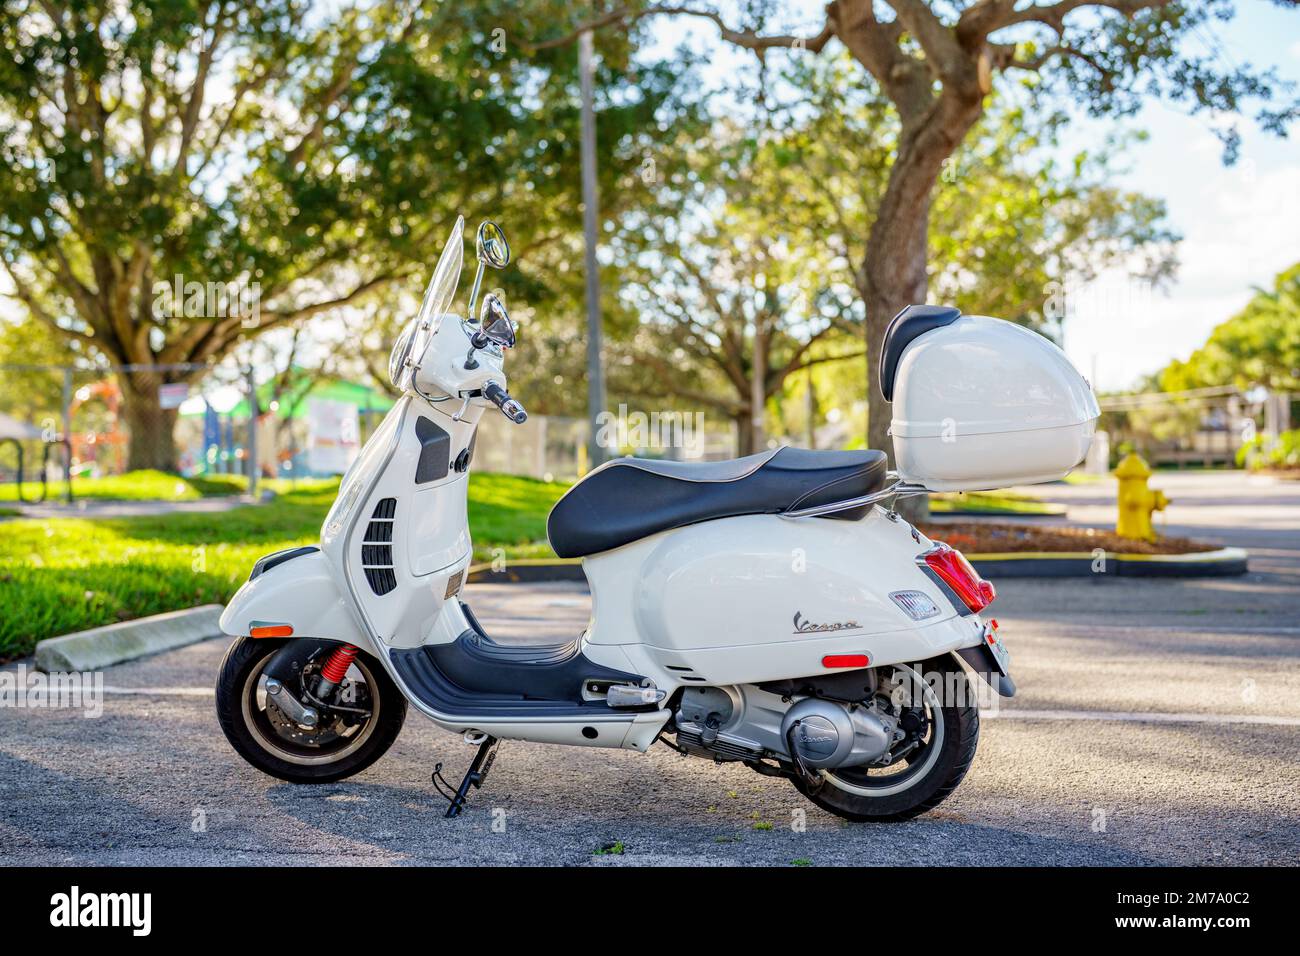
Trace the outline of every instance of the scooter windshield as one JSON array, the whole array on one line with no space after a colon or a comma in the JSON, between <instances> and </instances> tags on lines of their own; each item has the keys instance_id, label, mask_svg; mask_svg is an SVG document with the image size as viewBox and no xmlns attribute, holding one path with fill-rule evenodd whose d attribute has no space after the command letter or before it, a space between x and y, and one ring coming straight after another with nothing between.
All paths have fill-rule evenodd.
<instances>
[{"instance_id":1,"label":"scooter windshield","mask_svg":"<svg viewBox=\"0 0 1300 956\"><path fill-rule=\"evenodd\" d=\"M432 277L425 293L417 320L417 331L428 321L428 335L430 339L437 329L442 317L449 309L456 290L463 265L463 216L458 216L450 235L441 252Z\"/></svg>"},{"instance_id":2,"label":"scooter windshield","mask_svg":"<svg viewBox=\"0 0 1300 956\"><path fill-rule=\"evenodd\" d=\"M407 326L393 347L389 365L390 379L397 388L408 388L412 362L420 362L429 343L453 300L463 265L463 235L464 219L461 215L456 221L442 250L416 316Z\"/></svg>"}]
</instances>

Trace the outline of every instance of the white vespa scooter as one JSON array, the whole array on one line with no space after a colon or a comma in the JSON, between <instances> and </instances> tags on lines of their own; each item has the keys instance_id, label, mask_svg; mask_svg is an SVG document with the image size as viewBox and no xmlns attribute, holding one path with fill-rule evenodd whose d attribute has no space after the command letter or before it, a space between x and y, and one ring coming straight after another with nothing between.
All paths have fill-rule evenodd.
<instances>
[{"instance_id":1,"label":"white vespa scooter","mask_svg":"<svg viewBox=\"0 0 1300 956\"><path fill-rule=\"evenodd\" d=\"M937 307L909 307L893 320L884 343L881 388L894 407L892 433L899 472L887 474L884 452L777 449L735 460L697 463L622 458L593 470L558 502L547 519L550 542L560 557L580 557L592 592L593 618L584 633L549 647L492 641L460 598L471 557L466 487L480 416L492 405L518 424L527 413L507 392L502 360L516 333L499 296L486 295L477 323L448 313L462 267L463 219L451 231L417 315L393 348L389 374L403 395L375 432L344 479L317 546L262 557L220 618L223 631L235 637L217 679L217 716L232 745L252 765L282 779L301 783L336 781L369 766L393 744L409 704L479 749L455 792L436 767L433 780L456 816L488 774L500 738L644 751L658 740L688 755L741 763L765 775L785 777L816 804L849 820L899 820L930 810L955 789L972 762L978 735L978 711L961 660L1004 696L1015 692L997 625L978 616L995 594L958 552L921 534L888 508L893 499L930 490L970 490L1060 478L1085 456L1099 410L1090 388L1055 345L1020 326ZM478 232L478 268L467 314L472 315L486 265L504 268L510 253L500 228L485 222Z\"/></svg>"}]
</instances>

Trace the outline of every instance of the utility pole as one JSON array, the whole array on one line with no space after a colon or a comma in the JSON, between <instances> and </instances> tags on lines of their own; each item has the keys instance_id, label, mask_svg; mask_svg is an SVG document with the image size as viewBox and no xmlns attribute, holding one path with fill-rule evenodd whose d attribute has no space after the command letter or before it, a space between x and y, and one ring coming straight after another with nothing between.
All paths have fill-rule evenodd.
<instances>
[{"instance_id":1,"label":"utility pole","mask_svg":"<svg viewBox=\"0 0 1300 956\"><path fill-rule=\"evenodd\" d=\"M765 423L766 385L767 358L766 349L767 343L761 317L756 315L754 327L753 356L751 386L751 434L749 454L757 454L766 448Z\"/></svg>"},{"instance_id":2,"label":"utility pole","mask_svg":"<svg viewBox=\"0 0 1300 956\"><path fill-rule=\"evenodd\" d=\"M585 279L587 326L587 373L589 426L588 449L589 467L596 468L606 460L605 450L598 443L599 417L605 410L606 402L602 362L602 330L597 252L598 230L598 208L593 78L593 33L589 30L581 34L578 41L581 96L581 170L584 211L583 220L585 251Z\"/></svg>"},{"instance_id":3,"label":"utility pole","mask_svg":"<svg viewBox=\"0 0 1300 956\"><path fill-rule=\"evenodd\" d=\"M805 407L807 419L806 432L806 444L810 450L815 450L816 446L815 421L816 409L816 397L814 389L813 369L811 365L806 368L807 388L805 400Z\"/></svg>"},{"instance_id":4,"label":"utility pole","mask_svg":"<svg viewBox=\"0 0 1300 956\"><path fill-rule=\"evenodd\" d=\"M73 388L73 367L64 367L63 372L62 407L64 458L64 475L66 498L69 505L72 501L71 466L72 442L71 407Z\"/></svg>"},{"instance_id":5,"label":"utility pole","mask_svg":"<svg viewBox=\"0 0 1300 956\"><path fill-rule=\"evenodd\" d=\"M254 372L251 363L247 370L248 403L249 409L248 438L248 445L246 459L248 470L248 494L251 498L256 499L259 474L257 437L259 409Z\"/></svg>"}]
</instances>

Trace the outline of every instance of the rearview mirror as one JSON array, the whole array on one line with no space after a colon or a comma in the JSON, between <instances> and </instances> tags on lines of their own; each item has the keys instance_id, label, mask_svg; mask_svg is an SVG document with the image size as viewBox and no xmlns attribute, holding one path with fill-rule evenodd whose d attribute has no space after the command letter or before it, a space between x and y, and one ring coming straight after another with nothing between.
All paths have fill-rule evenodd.
<instances>
[{"instance_id":1,"label":"rearview mirror","mask_svg":"<svg viewBox=\"0 0 1300 956\"><path fill-rule=\"evenodd\" d=\"M486 220L478 228L476 240L476 256L479 261L495 269L502 269L509 264L511 255L508 243L503 230L494 222Z\"/></svg>"},{"instance_id":2,"label":"rearview mirror","mask_svg":"<svg viewBox=\"0 0 1300 956\"><path fill-rule=\"evenodd\" d=\"M470 296L467 314L473 316L485 269L488 266L500 270L510 263L511 255L507 239L502 228L493 221L484 220L478 228L476 239L476 255L478 266Z\"/></svg>"}]
</instances>

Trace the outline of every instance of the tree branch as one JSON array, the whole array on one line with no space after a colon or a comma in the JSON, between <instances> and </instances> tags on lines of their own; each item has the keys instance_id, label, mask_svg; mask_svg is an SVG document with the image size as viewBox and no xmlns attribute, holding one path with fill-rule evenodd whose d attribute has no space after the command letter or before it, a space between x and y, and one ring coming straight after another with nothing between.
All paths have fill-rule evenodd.
<instances>
[{"instance_id":1,"label":"tree branch","mask_svg":"<svg viewBox=\"0 0 1300 956\"><path fill-rule=\"evenodd\" d=\"M176 175L183 177L190 150L198 125L206 92L206 83L222 37L221 4L217 3L216 14L212 29L212 40L201 49L197 61L195 76L181 119L181 135L175 165Z\"/></svg>"},{"instance_id":2,"label":"tree branch","mask_svg":"<svg viewBox=\"0 0 1300 956\"><path fill-rule=\"evenodd\" d=\"M938 17L925 0L885 0L895 11L898 17L920 44L932 71L939 77L947 81L965 82L970 79L970 58L957 41L955 34Z\"/></svg>"},{"instance_id":3,"label":"tree branch","mask_svg":"<svg viewBox=\"0 0 1300 956\"><path fill-rule=\"evenodd\" d=\"M1143 10L1170 5L1174 0L1058 0L1058 2L1046 5L1032 4L1019 10L1011 9L1012 4L997 3L998 10L991 14L984 14L974 19L987 19L988 25L983 36L1012 25L1031 22L1045 25L1053 29L1058 35L1064 31L1064 18L1075 10L1085 7L1108 8L1129 17ZM962 15L972 14L977 9L973 7Z\"/></svg>"},{"instance_id":4,"label":"tree branch","mask_svg":"<svg viewBox=\"0 0 1300 956\"><path fill-rule=\"evenodd\" d=\"M1084 62L1092 67L1103 77L1109 79L1114 76L1113 71L1109 70L1093 56L1081 50L1063 45L1056 45L1048 48L1038 55L1029 59L1016 58L1013 45L1006 44L993 46L998 55L994 59L1000 69L1020 69L1037 73L1052 57L1059 56L1073 58Z\"/></svg>"},{"instance_id":5,"label":"tree branch","mask_svg":"<svg viewBox=\"0 0 1300 956\"><path fill-rule=\"evenodd\" d=\"M815 37L802 37L791 35L761 35L751 30L737 30L729 27L718 12L673 5L652 5L640 10L618 8L586 22L565 35L547 40L521 43L530 52L565 46L576 41L582 33L619 24L629 26L639 20L653 16L686 16L706 19L714 23L724 40L759 53L774 48L801 48L816 53L836 34L830 20Z\"/></svg>"},{"instance_id":6,"label":"tree branch","mask_svg":"<svg viewBox=\"0 0 1300 956\"><path fill-rule=\"evenodd\" d=\"M16 295L14 296L26 306L32 316L57 333L91 344L98 344L98 341L93 334L60 325L55 317L48 312L30 288L17 274L7 256L0 255L0 260L14 287Z\"/></svg>"}]
</instances>

